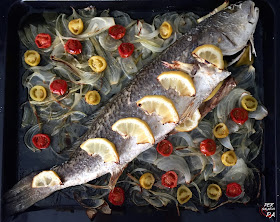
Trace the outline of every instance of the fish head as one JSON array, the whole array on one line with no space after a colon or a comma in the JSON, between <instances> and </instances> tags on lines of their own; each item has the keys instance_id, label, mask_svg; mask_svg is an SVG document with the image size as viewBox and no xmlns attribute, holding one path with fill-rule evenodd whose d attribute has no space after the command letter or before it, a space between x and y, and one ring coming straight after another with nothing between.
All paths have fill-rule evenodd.
<instances>
[{"instance_id":1,"label":"fish head","mask_svg":"<svg viewBox=\"0 0 280 222\"><path fill-rule=\"evenodd\" d=\"M244 2L233 4L229 6L222 11L218 13L213 16L207 21L205 21L209 27L211 23L211 31L210 35L207 40L208 44L213 44L219 47L222 51L224 55L233 55L243 49L247 45L249 40L252 39L253 35L255 31L259 16L259 8L255 7L255 3L252 1L244 1Z\"/></svg>"}]
</instances>

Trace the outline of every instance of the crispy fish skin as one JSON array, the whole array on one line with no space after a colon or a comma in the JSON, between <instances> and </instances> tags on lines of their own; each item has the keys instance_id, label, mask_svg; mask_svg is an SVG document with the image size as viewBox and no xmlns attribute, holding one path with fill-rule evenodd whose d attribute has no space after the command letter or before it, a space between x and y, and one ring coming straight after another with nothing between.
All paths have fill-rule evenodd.
<instances>
[{"instance_id":1,"label":"crispy fish skin","mask_svg":"<svg viewBox=\"0 0 280 222\"><path fill-rule=\"evenodd\" d=\"M194 82L197 93L195 97L195 103L192 102L194 98L178 96L174 91L164 89L157 80L157 76L167 69L162 65L162 61L172 62L173 61L181 61L187 63L191 63L195 60L191 57L191 52L198 46L204 44L214 44L221 48L224 55L230 55L234 54L243 48L252 36L254 32L258 18L258 9L254 7L254 3L250 1L246 1L223 11L205 20L177 41L152 62L141 69L135 79L106 105L92 123L90 128L83 138L80 140L78 145L90 138L102 137L108 139L116 145L120 158L120 163L104 163L102 159L98 156L89 156L83 149L78 149L71 159L62 165L52 168L60 177L64 184L47 188L31 188L32 177L37 173L33 173L20 181L9 191L4 195L5 209L7 214L12 214L20 212L24 210L58 190L88 182L110 172L113 176L120 173L127 164L140 154L152 146L151 144L136 144L136 138L124 139L115 132L111 130L111 126L119 119L129 117L137 117L147 122L151 128L155 138L156 143L160 141L171 131L175 128L176 123L160 124L160 118L155 115L147 115L135 104L138 100L147 95L163 95L172 100L175 105L180 117L186 116L187 107L199 106L202 102L212 91L218 83L230 75L230 72L219 70L212 66L208 66L204 64L199 64L199 68L194 75Z\"/></svg>"}]
</instances>

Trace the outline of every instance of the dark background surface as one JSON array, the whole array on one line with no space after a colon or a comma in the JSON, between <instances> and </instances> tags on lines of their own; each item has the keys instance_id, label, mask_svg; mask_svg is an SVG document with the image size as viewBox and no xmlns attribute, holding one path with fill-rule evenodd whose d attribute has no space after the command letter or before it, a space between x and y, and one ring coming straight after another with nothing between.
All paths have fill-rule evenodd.
<instances>
[{"instance_id":1,"label":"dark background surface","mask_svg":"<svg viewBox=\"0 0 280 222\"><path fill-rule=\"evenodd\" d=\"M38 12L48 9L61 11L66 10L70 13L69 6L83 6L94 5L99 9L119 9L123 11L128 11L137 10L138 15L133 17L151 17L151 11L166 11L181 10L188 11L199 10L199 7L203 7L205 11L213 9L223 2L222 0L208 1L204 0L190 1L162 1L158 0L152 1L122 1L114 2L110 1L82 2L29 2L31 3L18 2L11 6L16 1L10 0L0 0L0 36L0 155L2 166L2 170L0 170L0 178L1 194L17 182L17 150L22 142L18 141L17 128L20 122L19 103L25 100L26 93L22 95L24 91L20 85L20 75L19 68L13 64L20 64L18 55L19 49L18 38L16 33L22 16L34 12ZM280 42L280 35L279 31L280 27L280 1L276 0L271 0L265 1L259 0L255 3L260 7L261 15L260 20L263 30L261 45L262 54L258 57L263 59L263 76L260 80L264 87L264 103L269 111L269 115L265 120L265 135L264 148L265 154L262 159L263 165L263 181L262 198L257 202L260 204L267 202L272 202L276 204L279 199L279 187L277 183L277 179L279 175L279 168L277 146L280 148L279 132L280 103L278 95L279 84ZM174 214L166 211L156 211L149 208L127 208L123 211L116 211L111 215L98 215L94 221L188 221L241 221L268 221L269 219L259 214L259 206L256 204L246 206L240 205L229 205L220 208L212 212L205 213L181 212L181 217L174 216ZM6 218L5 221L31 222L44 221L88 221L87 217L84 210L75 210L74 213L69 211L64 212L50 209L26 212L15 217ZM2 221L5 220L1 210L1 215ZM277 213L279 219L279 210Z\"/></svg>"}]
</instances>

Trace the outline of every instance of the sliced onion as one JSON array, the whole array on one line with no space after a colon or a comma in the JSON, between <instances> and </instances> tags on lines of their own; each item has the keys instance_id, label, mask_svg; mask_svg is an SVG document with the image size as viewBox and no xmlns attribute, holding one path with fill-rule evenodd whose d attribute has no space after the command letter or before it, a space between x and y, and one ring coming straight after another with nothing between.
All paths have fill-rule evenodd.
<instances>
[{"instance_id":1,"label":"sliced onion","mask_svg":"<svg viewBox=\"0 0 280 222\"><path fill-rule=\"evenodd\" d=\"M197 184L195 182L191 182L191 186L192 185L196 188L199 198L200 204L202 202L201 199L201 191Z\"/></svg>"},{"instance_id":2,"label":"sliced onion","mask_svg":"<svg viewBox=\"0 0 280 222\"><path fill-rule=\"evenodd\" d=\"M207 181L212 173L213 171L213 166L210 164L208 164L208 166L207 164L203 173L204 180Z\"/></svg>"},{"instance_id":3,"label":"sliced onion","mask_svg":"<svg viewBox=\"0 0 280 222\"><path fill-rule=\"evenodd\" d=\"M115 24L114 18L110 17L95 17L91 19L89 24L85 31L82 32L82 34L76 36L79 38L88 38L97 35L102 32L108 29Z\"/></svg>"},{"instance_id":4,"label":"sliced onion","mask_svg":"<svg viewBox=\"0 0 280 222\"><path fill-rule=\"evenodd\" d=\"M238 101L242 95L244 93L248 93L243 89L239 88L235 88L218 104L214 112L215 125L221 122L225 123L227 119L229 114L232 110L233 108L237 107Z\"/></svg>"},{"instance_id":5,"label":"sliced onion","mask_svg":"<svg viewBox=\"0 0 280 222\"><path fill-rule=\"evenodd\" d=\"M127 77L131 79L133 77L132 74L136 73L138 70L136 66L134 61L133 61L132 57L124 58L120 58L120 57L118 58L121 65L121 67L124 72L127 76Z\"/></svg>"},{"instance_id":6,"label":"sliced onion","mask_svg":"<svg viewBox=\"0 0 280 222\"><path fill-rule=\"evenodd\" d=\"M158 192L151 190L148 191L156 196L158 196L162 198L166 198L170 200L173 200L174 201L177 206L178 204L178 202L176 198L175 198L171 195L167 193L162 192Z\"/></svg>"},{"instance_id":7,"label":"sliced onion","mask_svg":"<svg viewBox=\"0 0 280 222\"><path fill-rule=\"evenodd\" d=\"M202 120L195 129L190 132L191 137L193 138L193 142L196 144L198 144L202 141L209 138L213 138L213 124L210 122L206 120Z\"/></svg>"},{"instance_id":8,"label":"sliced onion","mask_svg":"<svg viewBox=\"0 0 280 222\"><path fill-rule=\"evenodd\" d=\"M36 85L42 85L42 86L50 84L54 79L56 75L50 72L42 71L39 72L35 72L27 77L22 79L23 83L23 87L24 86L28 88L32 87ZM47 88L48 90L48 87Z\"/></svg>"},{"instance_id":9,"label":"sliced onion","mask_svg":"<svg viewBox=\"0 0 280 222\"><path fill-rule=\"evenodd\" d=\"M33 72L48 71L52 69L53 67L53 65L49 63L50 64L48 64L44 66L40 66L30 67L29 69L33 71Z\"/></svg>"},{"instance_id":10,"label":"sliced onion","mask_svg":"<svg viewBox=\"0 0 280 222\"><path fill-rule=\"evenodd\" d=\"M244 89L248 89L254 87L255 85L255 69L252 65L250 66L243 66L236 68L232 70L232 74L234 78L237 83L237 87Z\"/></svg>"},{"instance_id":11,"label":"sliced onion","mask_svg":"<svg viewBox=\"0 0 280 222\"><path fill-rule=\"evenodd\" d=\"M153 147L140 154L137 158L139 160L150 163L154 163L156 161L157 157L157 152L155 148Z\"/></svg>"},{"instance_id":12,"label":"sliced onion","mask_svg":"<svg viewBox=\"0 0 280 222\"><path fill-rule=\"evenodd\" d=\"M154 163L158 168L164 171L168 171L173 170L178 171L183 174L186 183L189 183L191 180L191 174L188 166L185 160L181 157L173 155L170 155L170 156L157 159Z\"/></svg>"},{"instance_id":13,"label":"sliced onion","mask_svg":"<svg viewBox=\"0 0 280 222\"><path fill-rule=\"evenodd\" d=\"M177 40L177 36L175 32L171 37L164 41L163 46L160 47L158 44L150 40L144 38L140 38L135 42L140 42L141 44L142 45L153 52L162 52L171 45Z\"/></svg>"},{"instance_id":14,"label":"sliced onion","mask_svg":"<svg viewBox=\"0 0 280 222\"><path fill-rule=\"evenodd\" d=\"M229 135L230 134L234 133L238 131L240 127L241 126L230 119L228 119L225 124L227 127L229 131Z\"/></svg>"},{"instance_id":15,"label":"sliced onion","mask_svg":"<svg viewBox=\"0 0 280 222\"><path fill-rule=\"evenodd\" d=\"M32 141L33 136L39 133L40 133L40 128L38 124L36 125L35 125L28 130L25 134L24 138L24 142L28 149L29 148L31 151L36 152L40 152L41 150L35 147Z\"/></svg>"},{"instance_id":16,"label":"sliced onion","mask_svg":"<svg viewBox=\"0 0 280 222\"><path fill-rule=\"evenodd\" d=\"M100 44L105 50L109 51L113 51L117 50L120 45L122 42L119 40L114 39L110 36L109 36L107 32L104 32L99 35L99 40Z\"/></svg>"},{"instance_id":17,"label":"sliced onion","mask_svg":"<svg viewBox=\"0 0 280 222\"><path fill-rule=\"evenodd\" d=\"M245 180L249 173L249 169L244 161L244 160L239 158L237 161L237 163L228 170L220 181L226 184L234 182L238 183L241 185L243 185Z\"/></svg>"},{"instance_id":18,"label":"sliced onion","mask_svg":"<svg viewBox=\"0 0 280 222\"><path fill-rule=\"evenodd\" d=\"M131 199L135 205L140 206L147 206L149 203L144 199L142 194L141 192L141 188L138 186L132 186L134 187L130 188L130 193Z\"/></svg>"},{"instance_id":19,"label":"sliced onion","mask_svg":"<svg viewBox=\"0 0 280 222\"><path fill-rule=\"evenodd\" d=\"M21 126L24 128L28 126L35 125L37 123L37 119L29 103L26 103L23 108L23 114Z\"/></svg>"},{"instance_id":20,"label":"sliced onion","mask_svg":"<svg viewBox=\"0 0 280 222\"><path fill-rule=\"evenodd\" d=\"M85 18L89 18L90 19L96 16L97 15L97 11L96 7L92 6L88 6L90 7L87 7L83 9L79 9L77 10L79 14L79 15L85 19Z\"/></svg>"},{"instance_id":21,"label":"sliced onion","mask_svg":"<svg viewBox=\"0 0 280 222\"><path fill-rule=\"evenodd\" d=\"M181 132L177 133L173 135L169 136L169 139L173 142L174 146L182 146L195 147L195 145L194 145L192 137L187 133L185 132ZM183 141L178 139L183 138L185 140ZM184 141L187 143L186 145L184 142Z\"/></svg>"},{"instance_id":22,"label":"sliced onion","mask_svg":"<svg viewBox=\"0 0 280 222\"><path fill-rule=\"evenodd\" d=\"M264 118L268 115L268 111L267 110L263 105L259 104L256 110L252 112L250 112L248 113L248 117L251 118L258 120L262 120Z\"/></svg>"},{"instance_id":23,"label":"sliced onion","mask_svg":"<svg viewBox=\"0 0 280 222\"><path fill-rule=\"evenodd\" d=\"M121 69L117 61L111 54L104 51L97 40L95 39L97 38L90 38L90 39L96 50L99 56L102 56L107 62L107 67L105 70L105 75L107 79L110 83L112 85L118 84L120 80L121 73Z\"/></svg>"},{"instance_id":24,"label":"sliced onion","mask_svg":"<svg viewBox=\"0 0 280 222\"><path fill-rule=\"evenodd\" d=\"M117 11L114 11L111 13L115 20L115 22L116 24L121 25L125 27L127 27L132 21L129 15L126 13L119 11L115 10Z\"/></svg>"},{"instance_id":25,"label":"sliced onion","mask_svg":"<svg viewBox=\"0 0 280 222\"><path fill-rule=\"evenodd\" d=\"M222 163L221 158L221 153L217 153L217 151L214 155L210 156L213 167L213 172L214 174L218 174L224 170L225 169L225 165Z\"/></svg>"},{"instance_id":26,"label":"sliced onion","mask_svg":"<svg viewBox=\"0 0 280 222\"><path fill-rule=\"evenodd\" d=\"M200 17L191 12L187 12L189 13L183 13L176 18L174 22L174 26L177 28L180 33L184 34L193 27L197 25L197 19Z\"/></svg>"},{"instance_id":27,"label":"sliced onion","mask_svg":"<svg viewBox=\"0 0 280 222\"><path fill-rule=\"evenodd\" d=\"M218 139L221 144L225 147L231 150L235 150L234 149L231 143L230 138L228 135L227 137Z\"/></svg>"}]
</instances>

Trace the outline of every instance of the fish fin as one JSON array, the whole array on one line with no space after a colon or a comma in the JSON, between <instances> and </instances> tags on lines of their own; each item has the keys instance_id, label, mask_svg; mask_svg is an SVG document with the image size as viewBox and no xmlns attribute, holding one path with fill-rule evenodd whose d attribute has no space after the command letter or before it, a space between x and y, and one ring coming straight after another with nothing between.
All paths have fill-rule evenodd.
<instances>
[{"instance_id":1,"label":"fish fin","mask_svg":"<svg viewBox=\"0 0 280 222\"><path fill-rule=\"evenodd\" d=\"M111 175L108 185L103 185L103 186L92 184L86 183L85 186L90 187L96 189L108 189L113 190L119 178L128 164L124 164L121 168L113 172L111 172Z\"/></svg>"},{"instance_id":2,"label":"fish fin","mask_svg":"<svg viewBox=\"0 0 280 222\"><path fill-rule=\"evenodd\" d=\"M110 190L114 189L115 186L119 178L123 172L125 168L126 168L128 164L125 164L122 168L118 170L111 173L111 178L110 178L108 186Z\"/></svg>"},{"instance_id":3,"label":"fish fin","mask_svg":"<svg viewBox=\"0 0 280 222\"><path fill-rule=\"evenodd\" d=\"M225 2L221 5L213 10L213 11L206 15L198 19L197 18L197 23L200 23L206 19L225 9L229 4L229 0L225 0Z\"/></svg>"},{"instance_id":4,"label":"fish fin","mask_svg":"<svg viewBox=\"0 0 280 222\"><path fill-rule=\"evenodd\" d=\"M24 178L20 181L10 190L6 193L5 193L3 197L4 207L4 212L8 215L12 215L16 213L21 212L25 210L37 202L45 198L51 194L56 190L52 188L32 188L32 186L31 186L33 178L37 173L35 172Z\"/></svg>"},{"instance_id":5,"label":"fish fin","mask_svg":"<svg viewBox=\"0 0 280 222\"><path fill-rule=\"evenodd\" d=\"M190 74L191 72L192 74L193 66L195 65L191 64L185 63L178 61L172 61L172 63L169 63L165 61L162 61L163 65L167 68L172 69L178 69L182 71Z\"/></svg>"},{"instance_id":6,"label":"fish fin","mask_svg":"<svg viewBox=\"0 0 280 222\"><path fill-rule=\"evenodd\" d=\"M256 55L254 56L257 57L256 51L254 45L254 39L253 35L252 35L249 40L251 45L250 50L249 54L250 52L250 57L251 59L251 54L252 54Z\"/></svg>"},{"instance_id":7,"label":"fish fin","mask_svg":"<svg viewBox=\"0 0 280 222\"><path fill-rule=\"evenodd\" d=\"M180 120L178 124L180 124L186 120L187 119L191 119L191 118L196 110L197 109L198 109L201 103L201 99L197 98L194 98L190 103L184 113L181 115Z\"/></svg>"},{"instance_id":8,"label":"fish fin","mask_svg":"<svg viewBox=\"0 0 280 222\"><path fill-rule=\"evenodd\" d=\"M170 69L176 69L176 66L174 64L166 62L167 61L162 61L163 66Z\"/></svg>"}]
</instances>

